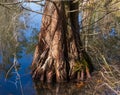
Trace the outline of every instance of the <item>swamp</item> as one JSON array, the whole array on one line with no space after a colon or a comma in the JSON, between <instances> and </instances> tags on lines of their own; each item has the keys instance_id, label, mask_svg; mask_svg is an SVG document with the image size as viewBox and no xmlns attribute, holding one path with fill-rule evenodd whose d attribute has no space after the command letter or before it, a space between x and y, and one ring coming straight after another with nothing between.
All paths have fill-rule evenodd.
<instances>
[{"instance_id":1,"label":"swamp","mask_svg":"<svg viewBox=\"0 0 120 95\"><path fill-rule=\"evenodd\" d=\"M120 0L0 0L0 95L120 95Z\"/></svg>"}]
</instances>

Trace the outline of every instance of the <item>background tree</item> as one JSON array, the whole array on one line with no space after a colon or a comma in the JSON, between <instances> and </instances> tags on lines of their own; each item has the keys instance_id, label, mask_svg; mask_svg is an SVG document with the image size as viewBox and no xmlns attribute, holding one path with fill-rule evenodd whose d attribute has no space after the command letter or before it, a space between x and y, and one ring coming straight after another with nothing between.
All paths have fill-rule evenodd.
<instances>
[{"instance_id":1,"label":"background tree","mask_svg":"<svg viewBox=\"0 0 120 95\"><path fill-rule=\"evenodd\" d=\"M95 61L94 63L99 62L98 59L100 58L101 61L101 56L97 56L100 54L104 55L106 59L106 60L110 60L110 57L113 61L113 57L115 54L115 56L117 55L118 57L117 52L112 53L114 52L110 49L114 47L114 46L118 46L119 36L119 20L120 8L119 6L120 2L116 0L113 0L99 1L99 4L97 0L90 0L85 3L84 4L81 9L83 8L85 13L86 10L88 13L88 15L82 17L81 23L83 23L82 27L81 28L81 36L82 40L84 43L85 48L87 48L87 50L91 56L92 60L96 60ZM95 53L93 52L97 50L95 49L99 49L97 51L99 50L99 53ZM118 50L114 50L116 51L120 51L116 48ZM113 46L113 47L110 46L114 45ZM111 61L108 62L111 63ZM111 51L111 55L110 53ZM96 65L95 63L94 65Z\"/></svg>"}]
</instances>

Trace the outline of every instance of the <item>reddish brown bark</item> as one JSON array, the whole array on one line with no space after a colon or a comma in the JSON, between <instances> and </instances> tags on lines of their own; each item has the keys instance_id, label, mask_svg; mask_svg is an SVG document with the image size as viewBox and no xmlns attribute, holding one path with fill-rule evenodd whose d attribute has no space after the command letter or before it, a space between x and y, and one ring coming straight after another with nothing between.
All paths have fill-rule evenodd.
<instances>
[{"instance_id":1,"label":"reddish brown bark","mask_svg":"<svg viewBox=\"0 0 120 95\"><path fill-rule=\"evenodd\" d=\"M88 77L91 77L87 74L89 74L89 66L91 67L92 67L91 64L89 65L90 60L88 64L88 55L87 55L82 47L82 44L80 40L79 32L78 15L78 11L72 12L68 12L70 11L79 9L78 8L78 3L74 3L71 1L58 1L54 2L46 1L44 13L42 20L42 24L39 36L39 42L36 48L32 65L33 69L33 78L42 81L53 82L51 81L62 82L70 80L80 80L81 77L83 77L84 71L85 69L86 71L85 72ZM74 67L77 63L80 64L81 67L79 71L78 70L76 71ZM82 63L82 59L84 59L87 64Z\"/></svg>"}]
</instances>

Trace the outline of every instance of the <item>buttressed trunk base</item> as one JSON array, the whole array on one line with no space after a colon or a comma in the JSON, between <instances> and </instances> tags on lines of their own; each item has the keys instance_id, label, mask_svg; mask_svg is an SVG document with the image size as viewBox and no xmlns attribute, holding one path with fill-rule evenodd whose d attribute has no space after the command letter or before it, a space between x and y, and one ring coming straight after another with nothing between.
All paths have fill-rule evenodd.
<instances>
[{"instance_id":1,"label":"buttressed trunk base","mask_svg":"<svg viewBox=\"0 0 120 95\"><path fill-rule=\"evenodd\" d=\"M75 3L71 1L58 1L54 2L46 1L45 5L44 14L42 20L42 24L41 29L39 35L39 41L37 46L36 47L32 64L33 76L34 79L39 81L50 82L56 81L57 82L62 82L71 80L75 80L80 81L78 80L83 80L85 75L89 78L90 78L90 71L93 70L90 59L86 52L84 50L81 43L79 33L78 14L78 2ZM72 13L73 10L77 10L73 12Z\"/></svg>"}]
</instances>

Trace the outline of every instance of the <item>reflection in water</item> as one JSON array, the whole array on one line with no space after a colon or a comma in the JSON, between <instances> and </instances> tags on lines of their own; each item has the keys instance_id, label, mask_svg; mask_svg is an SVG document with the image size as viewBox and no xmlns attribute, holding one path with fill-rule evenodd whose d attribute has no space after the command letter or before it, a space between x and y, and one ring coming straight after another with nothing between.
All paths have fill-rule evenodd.
<instances>
[{"instance_id":1,"label":"reflection in water","mask_svg":"<svg viewBox=\"0 0 120 95\"><path fill-rule=\"evenodd\" d=\"M1 14L0 30L1 28L0 35L0 95L45 95L76 95L80 94L81 90L77 88L75 84L55 84L47 84L37 83L33 83L30 72L30 68L32 60L32 56L34 49L35 45L37 42L37 36L39 31L40 25L41 15L23 10L22 12L18 10L14 11L15 12L12 11L9 13L8 9L1 7L0 10ZM39 6L32 3L25 3L24 6L32 8L32 9L37 11L41 9ZM17 66L16 64L17 61Z\"/></svg>"},{"instance_id":2,"label":"reflection in water","mask_svg":"<svg viewBox=\"0 0 120 95\"><path fill-rule=\"evenodd\" d=\"M76 83L67 83L53 84L49 84L35 83L35 87L37 91L37 95L86 95L85 92L85 90L81 88L77 87Z\"/></svg>"},{"instance_id":3,"label":"reflection in water","mask_svg":"<svg viewBox=\"0 0 120 95\"><path fill-rule=\"evenodd\" d=\"M23 89L23 94L26 95L93 95L89 93L87 93L87 88L83 87L84 88L80 88L74 83L52 84L34 83L32 80L30 72L30 68L32 60L33 53L36 42L37 44L38 33L40 29L41 15L27 11L23 10L24 11L18 10L20 6L16 6L10 7L14 9L12 10L10 10L4 7L0 6L0 14L1 12L0 19L0 95L21 95ZM30 8L36 11L37 11L41 10L40 6L33 3L24 3L23 5L28 8ZM16 62L17 60L18 62L18 63L16 67L11 68L14 64L12 63ZM111 56L115 55L116 54L111 54L111 50L113 50L111 48L109 52ZM112 35L115 33L113 32L112 31L110 35ZM116 40L112 44L117 43ZM109 42L105 41L107 44L108 46L108 43ZM11 1L9 0L4 0L7 1ZM111 47L111 42L110 45L109 47ZM119 56L119 53L117 49L118 54ZM7 78L6 80L5 82L5 78ZM22 85L22 91L21 88L21 87ZM116 57L119 59L120 59L120 58ZM17 76L21 75L20 76L20 77ZM115 48L116 44L114 47Z\"/></svg>"},{"instance_id":4,"label":"reflection in water","mask_svg":"<svg viewBox=\"0 0 120 95\"><path fill-rule=\"evenodd\" d=\"M32 55L31 51L35 49L32 47L34 47L37 41L37 36L39 31L40 23L41 16L38 14L26 11L23 10L22 12L18 10L14 10L14 11L8 9L0 6L0 12L2 13L0 17L0 30L1 28L0 35L0 95L24 95L35 95L36 92L35 91L33 87L33 84L30 72L30 67L32 60ZM32 9L38 10L41 8L37 6L33 6L35 7ZM32 4L26 4L27 7L32 6L35 4L30 3ZM11 8L17 9L18 6L11 6ZM17 62L18 60L18 64L16 65L17 64L13 64ZM23 94L22 92L23 90Z\"/></svg>"}]
</instances>

